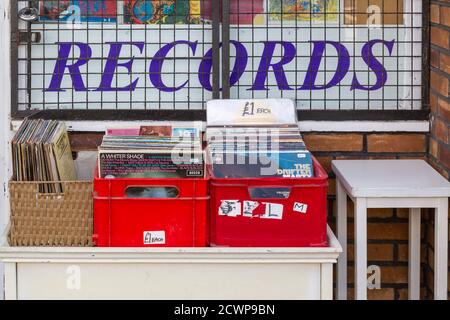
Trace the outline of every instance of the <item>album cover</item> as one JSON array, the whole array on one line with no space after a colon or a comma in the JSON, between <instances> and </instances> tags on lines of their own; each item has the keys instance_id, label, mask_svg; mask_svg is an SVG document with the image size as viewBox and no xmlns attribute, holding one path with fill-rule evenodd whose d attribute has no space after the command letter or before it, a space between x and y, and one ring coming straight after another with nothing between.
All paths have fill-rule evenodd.
<instances>
[{"instance_id":1,"label":"album cover","mask_svg":"<svg viewBox=\"0 0 450 320\"><path fill-rule=\"evenodd\" d=\"M124 0L124 22L128 24L193 24L200 23L201 16L200 9L200 4L199 0Z\"/></svg>"},{"instance_id":2,"label":"album cover","mask_svg":"<svg viewBox=\"0 0 450 320\"><path fill-rule=\"evenodd\" d=\"M350 25L368 25L372 24L381 25L396 25L403 24L404 20L404 0L345 0L344 5L345 16L344 23ZM378 17L376 13L380 13Z\"/></svg>"},{"instance_id":3,"label":"album cover","mask_svg":"<svg viewBox=\"0 0 450 320\"><path fill-rule=\"evenodd\" d=\"M125 150L121 151L99 150L99 172L100 178L204 178L204 165L202 153L193 153L185 155L182 159L174 158L170 151L162 152L150 152L142 150Z\"/></svg>"},{"instance_id":4,"label":"album cover","mask_svg":"<svg viewBox=\"0 0 450 320\"><path fill-rule=\"evenodd\" d=\"M271 21L281 21L285 22L290 21L297 21L314 22L318 21L337 22L339 15L339 0L269 0L269 16Z\"/></svg>"},{"instance_id":5,"label":"album cover","mask_svg":"<svg viewBox=\"0 0 450 320\"><path fill-rule=\"evenodd\" d=\"M219 152L211 154L212 167L214 176L218 178L255 178L272 177L295 178L307 178L314 177L314 171L311 153L307 151L272 151L240 152L236 150L229 152Z\"/></svg>"},{"instance_id":6,"label":"album cover","mask_svg":"<svg viewBox=\"0 0 450 320\"><path fill-rule=\"evenodd\" d=\"M238 0L230 0L230 24L235 25L262 25L265 23L264 10L264 0L250 0L246 1ZM212 8L213 0L205 0L201 2L201 14L202 18L208 21L212 21ZM220 3L221 6L221 0ZM222 16L221 19L222 22Z\"/></svg>"},{"instance_id":7,"label":"album cover","mask_svg":"<svg viewBox=\"0 0 450 320\"><path fill-rule=\"evenodd\" d=\"M91 22L117 22L117 1L103 0L41 0L39 3L39 21L56 21Z\"/></svg>"}]
</instances>

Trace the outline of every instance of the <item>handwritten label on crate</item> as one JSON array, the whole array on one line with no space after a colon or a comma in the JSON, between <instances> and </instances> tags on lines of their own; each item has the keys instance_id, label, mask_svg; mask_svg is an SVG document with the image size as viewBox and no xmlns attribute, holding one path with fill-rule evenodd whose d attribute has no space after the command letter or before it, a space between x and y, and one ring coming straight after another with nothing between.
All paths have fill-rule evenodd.
<instances>
[{"instance_id":1,"label":"handwritten label on crate","mask_svg":"<svg viewBox=\"0 0 450 320\"><path fill-rule=\"evenodd\" d=\"M298 212L304 214L306 214L308 209L308 205L303 203L299 203L297 202L294 204L293 211Z\"/></svg>"},{"instance_id":2,"label":"handwritten label on crate","mask_svg":"<svg viewBox=\"0 0 450 320\"><path fill-rule=\"evenodd\" d=\"M237 217L241 215L246 218L274 219L281 220L283 217L283 213L284 207L282 204L278 204L265 202L249 201L245 201L242 203L238 200L222 200L218 212L220 216Z\"/></svg>"},{"instance_id":3,"label":"handwritten label on crate","mask_svg":"<svg viewBox=\"0 0 450 320\"><path fill-rule=\"evenodd\" d=\"M158 245L165 244L166 242L165 231L144 231L143 236L144 245Z\"/></svg>"}]
</instances>

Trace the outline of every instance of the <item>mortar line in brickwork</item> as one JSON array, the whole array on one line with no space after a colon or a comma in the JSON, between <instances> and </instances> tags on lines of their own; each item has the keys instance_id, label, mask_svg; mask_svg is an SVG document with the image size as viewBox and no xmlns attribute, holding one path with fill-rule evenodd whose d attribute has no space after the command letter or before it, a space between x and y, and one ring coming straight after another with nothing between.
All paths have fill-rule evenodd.
<instances>
[{"instance_id":1,"label":"mortar line in brickwork","mask_svg":"<svg viewBox=\"0 0 450 320\"><path fill-rule=\"evenodd\" d=\"M446 78L450 79L450 74L448 73L447 73L439 68L435 67L430 67L430 70ZM430 92L436 90L433 90L430 86ZM450 55L450 54L446 54L446 55Z\"/></svg>"},{"instance_id":2,"label":"mortar line in brickwork","mask_svg":"<svg viewBox=\"0 0 450 320\"><path fill-rule=\"evenodd\" d=\"M438 45L431 43L430 45L430 49L432 49L441 53L443 53L447 55L450 55L450 49L438 46ZM430 69L434 68L436 68L431 65L430 64Z\"/></svg>"}]
</instances>

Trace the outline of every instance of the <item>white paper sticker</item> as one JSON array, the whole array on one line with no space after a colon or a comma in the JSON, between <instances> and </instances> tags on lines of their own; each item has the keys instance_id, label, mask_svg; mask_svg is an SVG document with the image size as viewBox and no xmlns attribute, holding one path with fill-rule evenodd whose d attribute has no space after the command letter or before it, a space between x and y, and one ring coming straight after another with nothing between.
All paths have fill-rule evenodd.
<instances>
[{"instance_id":1,"label":"white paper sticker","mask_svg":"<svg viewBox=\"0 0 450 320\"><path fill-rule=\"evenodd\" d=\"M222 200L219 209L219 215L223 216L236 217L240 215L241 215L241 202L238 200Z\"/></svg>"},{"instance_id":2,"label":"white paper sticker","mask_svg":"<svg viewBox=\"0 0 450 320\"><path fill-rule=\"evenodd\" d=\"M245 126L252 126L265 124L268 125L286 125L290 124L297 125L297 120L296 107L291 99L228 99L224 100L211 100L207 102L207 126L227 126L231 124Z\"/></svg>"},{"instance_id":3,"label":"white paper sticker","mask_svg":"<svg viewBox=\"0 0 450 320\"><path fill-rule=\"evenodd\" d=\"M265 210L265 214L260 217L263 219L274 219L281 220L283 217L283 210L284 208L282 204L278 204L268 203L263 202L263 203L266 207Z\"/></svg>"},{"instance_id":4,"label":"white paper sticker","mask_svg":"<svg viewBox=\"0 0 450 320\"><path fill-rule=\"evenodd\" d=\"M165 244L165 231L144 231L143 235L144 245L156 245Z\"/></svg>"},{"instance_id":5,"label":"white paper sticker","mask_svg":"<svg viewBox=\"0 0 450 320\"><path fill-rule=\"evenodd\" d=\"M296 202L294 205L293 210L293 211L301 213L306 214L308 209L308 205L306 204Z\"/></svg>"},{"instance_id":6,"label":"white paper sticker","mask_svg":"<svg viewBox=\"0 0 450 320\"><path fill-rule=\"evenodd\" d=\"M243 215L244 217L248 217L250 218L255 217L253 214L254 210L260 206L260 203L255 201L244 201L244 206Z\"/></svg>"}]
</instances>

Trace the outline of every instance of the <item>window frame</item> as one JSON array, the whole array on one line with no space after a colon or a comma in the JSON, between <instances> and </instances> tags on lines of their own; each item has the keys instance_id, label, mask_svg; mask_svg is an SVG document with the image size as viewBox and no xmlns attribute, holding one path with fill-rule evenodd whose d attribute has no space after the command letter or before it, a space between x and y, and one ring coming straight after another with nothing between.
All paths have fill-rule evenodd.
<instances>
[{"instance_id":1,"label":"window frame","mask_svg":"<svg viewBox=\"0 0 450 320\"><path fill-rule=\"evenodd\" d=\"M19 97L18 82L18 50L20 39L18 24L18 15L13 13L18 12L18 1L10 0L11 16L11 46L10 50L11 58L11 119L20 120L26 117L35 117L71 121L128 121L137 120L160 121L206 121L206 110L78 110L18 110L18 95ZM422 0L422 108L418 110L298 110L299 121L412 121L429 120L430 110L430 90L429 86L430 76L430 0ZM230 30L229 17L229 12L224 9L222 27L219 21L219 6L213 6L213 14L212 31L214 52L213 57L213 98L220 98L220 92L218 88L221 76L223 83L229 83L229 72L220 72L221 67L223 71L230 68L229 48ZM230 87L225 85L222 92L222 99L229 98ZM218 48L220 36L224 44L221 64ZM223 8L229 7L229 0L223 0ZM31 28L25 33L31 38ZM31 50L29 42L27 51Z\"/></svg>"}]
</instances>

